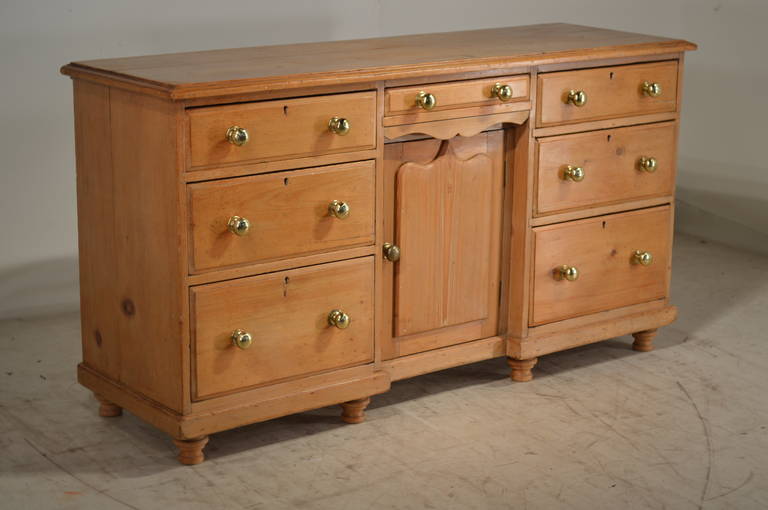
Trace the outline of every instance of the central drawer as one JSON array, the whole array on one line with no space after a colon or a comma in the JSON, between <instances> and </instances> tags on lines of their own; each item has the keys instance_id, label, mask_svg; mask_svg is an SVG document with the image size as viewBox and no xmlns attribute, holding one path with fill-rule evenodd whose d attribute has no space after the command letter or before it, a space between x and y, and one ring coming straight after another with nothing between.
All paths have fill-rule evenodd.
<instances>
[{"instance_id":1,"label":"central drawer","mask_svg":"<svg viewBox=\"0 0 768 510\"><path fill-rule=\"evenodd\" d=\"M361 162L192 184L188 186L191 223L191 272L197 272L222 267L308 254L325 250L372 244L374 233L374 161Z\"/></svg>"},{"instance_id":2,"label":"central drawer","mask_svg":"<svg viewBox=\"0 0 768 510\"><path fill-rule=\"evenodd\" d=\"M195 364L196 397L200 399L311 373L372 362L373 358L373 293L374 263L372 257L361 258L195 287L191 291L193 357ZM328 317L335 310L340 311L335 316L339 327L332 324ZM243 334L250 335L249 346L244 340ZM348 322L339 321L340 314L344 314ZM239 347L232 338L241 340Z\"/></svg>"},{"instance_id":3,"label":"central drawer","mask_svg":"<svg viewBox=\"0 0 768 510\"><path fill-rule=\"evenodd\" d=\"M242 162L252 163L321 155L332 153L371 149L375 147L376 119L376 92L363 92L322 96L190 109L188 113L190 128L191 167L205 167ZM334 131L331 127L331 119L343 119L346 123L343 130Z\"/></svg>"},{"instance_id":4,"label":"central drawer","mask_svg":"<svg viewBox=\"0 0 768 510\"><path fill-rule=\"evenodd\" d=\"M667 294L670 263L672 228L672 216L669 205L653 208L534 228L534 256L533 299L530 322L532 326L664 298ZM641 254L649 254L651 259L643 258ZM562 273L571 268L571 273Z\"/></svg>"},{"instance_id":5,"label":"central drawer","mask_svg":"<svg viewBox=\"0 0 768 510\"><path fill-rule=\"evenodd\" d=\"M498 107L502 112L505 105L529 99L529 75L516 75L477 80L471 80L437 83L387 89L385 94L385 117L410 114L408 118L409 122L422 122L432 120L442 112L455 110L455 117L476 115L480 112L469 110L474 107ZM459 109L469 109L463 112Z\"/></svg>"}]
</instances>

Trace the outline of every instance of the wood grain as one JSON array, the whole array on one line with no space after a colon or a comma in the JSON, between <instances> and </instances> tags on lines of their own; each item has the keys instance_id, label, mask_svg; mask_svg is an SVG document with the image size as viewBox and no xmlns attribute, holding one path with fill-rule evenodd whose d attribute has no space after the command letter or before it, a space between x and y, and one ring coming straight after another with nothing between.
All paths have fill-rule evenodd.
<instances>
[{"instance_id":1,"label":"wood grain","mask_svg":"<svg viewBox=\"0 0 768 510\"><path fill-rule=\"evenodd\" d=\"M190 237L192 241L191 272L309 254L331 249L373 244L374 238L374 211L375 189L374 161L363 162L193 184L188 186L190 209ZM238 236L228 230L227 223L235 215L249 219L250 227L246 235ZM339 219L329 213L328 206L334 200L342 200L350 206L349 217Z\"/></svg>"},{"instance_id":2,"label":"wood grain","mask_svg":"<svg viewBox=\"0 0 768 510\"><path fill-rule=\"evenodd\" d=\"M676 125L672 123L663 123L547 138L537 140L536 180L536 215L549 214L566 210L657 196L672 195L674 188L676 165ZM579 182L561 178L566 165L581 167L584 171L585 178ZM657 170L652 173L642 171L638 164L640 157L654 157L658 162Z\"/></svg>"},{"instance_id":3,"label":"wood grain","mask_svg":"<svg viewBox=\"0 0 768 510\"><path fill-rule=\"evenodd\" d=\"M397 357L384 362L382 367L390 376L392 381L404 379L432 372L479 361L504 356L506 351L505 340L501 337L495 336L487 338L459 344L410 355Z\"/></svg>"},{"instance_id":4,"label":"wood grain","mask_svg":"<svg viewBox=\"0 0 768 510\"><path fill-rule=\"evenodd\" d=\"M201 108L189 109L191 167L206 167L239 162L260 162L342 152L370 149L375 148L376 120L375 112L376 92L332 95ZM245 145L236 146L228 142L225 135L230 126L238 126L248 131L249 139ZM351 127L349 133L343 136L332 133L328 127L329 120L335 116L347 118Z\"/></svg>"},{"instance_id":5,"label":"wood grain","mask_svg":"<svg viewBox=\"0 0 768 510\"><path fill-rule=\"evenodd\" d=\"M664 297L666 293L671 251L669 232L672 228L669 205L656 208L593 218L543 227L534 228L534 284L530 324L536 325ZM563 264L578 267L579 276L577 281L555 280L552 272ZM632 254L638 249L652 252L654 259L648 267L632 263Z\"/></svg>"},{"instance_id":6,"label":"wood grain","mask_svg":"<svg viewBox=\"0 0 768 510\"><path fill-rule=\"evenodd\" d=\"M677 61L660 62L549 73L539 75L538 83L537 127L576 123L591 120L598 120L626 116L664 112L674 112L677 108ZM584 106L578 107L566 102L569 90L583 90L587 95L587 101ZM643 94L641 86L644 81L661 83L662 93L659 97L649 97Z\"/></svg>"},{"instance_id":7,"label":"wood grain","mask_svg":"<svg viewBox=\"0 0 768 510\"><path fill-rule=\"evenodd\" d=\"M196 392L197 398L207 398L219 394L305 374L371 362L373 358L373 290L370 285L373 278L373 259L368 257L270 274L192 288L193 328ZM338 329L328 324L328 313L334 309L341 309L351 317L351 325L345 329ZM248 349L240 349L232 344L231 333L239 328L252 334L253 342Z\"/></svg>"},{"instance_id":8,"label":"wood grain","mask_svg":"<svg viewBox=\"0 0 768 510\"><path fill-rule=\"evenodd\" d=\"M432 119L433 114L443 111L482 106L497 106L504 107L512 102L526 100L529 95L529 76L524 74L519 76L505 76L479 80L469 80L441 83L433 83L407 87L388 88L385 94L385 116L409 114L413 114L413 122L424 122ZM436 99L436 106L431 110L427 111L420 108L416 103L416 98L421 91L427 92L434 95ZM506 104L491 94L495 83L507 84L512 90L512 97Z\"/></svg>"},{"instance_id":9,"label":"wood grain","mask_svg":"<svg viewBox=\"0 0 768 510\"><path fill-rule=\"evenodd\" d=\"M179 107L156 98L75 81L75 125L76 139L81 312L84 363L115 381L125 384L174 410L183 409L183 352L188 341L183 318L186 301L183 274L185 237L181 225L179 190L180 163L177 158L176 117L182 114Z\"/></svg>"},{"instance_id":10,"label":"wood grain","mask_svg":"<svg viewBox=\"0 0 768 510\"><path fill-rule=\"evenodd\" d=\"M424 134L432 138L443 140L449 140L458 136L467 138L472 137L485 130L498 129L502 123L521 124L530 116L528 111L523 110L511 112L458 119L444 120L394 126L383 128L385 137L392 140L409 134Z\"/></svg>"},{"instance_id":11,"label":"wood grain","mask_svg":"<svg viewBox=\"0 0 768 510\"><path fill-rule=\"evenodd\" d=\"M695 45L685 41L583 26L557 23L525 26L344 41L270 46L76 62L62 68L64 74L99 79L120 86L130 86L176 99L190 99L208 96L223 96L258 90L302 88L313 86L448 74L460 68L468 72L530 65L638 55L663 54L695 49Z\"/></svg>"},{"instance_id":12,"label":"wood grain","mask_svg":"<svg viewBox=\"0 0 768 510\"><path fill-rule=\"evenodd\" d=\"M498 302L501 204L503 182L503 133L496 131L472 137L445 142L430 140L389 145L385 150L386 165L395 191L394 217L395 243L401 248L401 258L396 264L393 284L395 305L393 331L396 338L481 320L479 338L493 335L497 326ZM438 336L429 340L431 348L443 347ZM400 349L400 355L413 351Z\"/></svg>"},{"instance_id":13,"label":"wood grain","mask_svg":"<svg viewBox=\"0 0 768 510\"><path fill-rule=\"evenodd\" d=\"M538 334L537 328L531 328L529 337L525 339L510 339L510 355L521 358L527 359L625 335L640 331L666 326L674 321L677 316L677 308L673 306L664 306L634 314L627 314L604 321L594 321L574 327L563 327L545 334Z\"/></svg>"}]
</instances>

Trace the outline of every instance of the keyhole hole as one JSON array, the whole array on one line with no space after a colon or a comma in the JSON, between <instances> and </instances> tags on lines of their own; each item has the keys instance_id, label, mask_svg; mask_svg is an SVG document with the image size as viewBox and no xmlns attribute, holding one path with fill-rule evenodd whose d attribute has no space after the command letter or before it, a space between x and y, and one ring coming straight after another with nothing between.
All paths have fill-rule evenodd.
<instances>
[{"instance_id":1,"label":"keyhole hole","mask_svg":"<svg viewBox=\"0 0 768 510\"><path fill-rule=\"evenodd\" d=\"M608 134L610 135L607 135L607 141L610 142L611 142L612 138L612 135Z\"/></svg>"},{"instance_id":2,"label":"keyhole hole","mask_svg":"<svg viewBox=\"0 0 768 510\"><path fill-rule=\"evenodd\" d=\"M287 186L289 182L289 180L286 176L286 178L284 178L284 186Z\"/></svg>"},{"instance_id":3,"label":"keyhole hole","mask_svg":"<svg viewBox=\"0 0 768 510\"><path fill-rule=\"evenodd\" d=\"M610 72L609 76L611 80L614 78L614 72Z\"/></svg>"}]
</instances>

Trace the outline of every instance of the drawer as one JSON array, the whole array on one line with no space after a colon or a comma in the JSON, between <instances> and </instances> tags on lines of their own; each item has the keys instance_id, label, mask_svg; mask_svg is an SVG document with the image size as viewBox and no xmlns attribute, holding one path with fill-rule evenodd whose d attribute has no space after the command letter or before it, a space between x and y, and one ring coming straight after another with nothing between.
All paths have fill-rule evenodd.
<instances>
[{"instance_id":1,"label":"drawer","mask_svg":"<svg viewBox=\"0 0 768 510\"><path fill-rule=\"evenodd\" d=\"M672 195L674 187L676 160L676 139L677 127L675 123L663 123L544 138L537 140L536 207L537 216L565 210L647 197Z\"/></svg>"},{"instance_id":2,"label":"drawer","mask_svg":"<svg viewBox=\"0 0 768 510\"><path fill-rule=\"evenodd\" d=\"M540 127L606 119L617 117L676 111L678 68L676 60L656 63L630 65L540 74L538 78L538 95L537 126ZM645 92L643 86L645 82L661 86L658 95L652 92ZM570 91L582 92L586 101L582 105L577 97L569 101Z\"/></svg>"},{"instance_id":3,"label":"drawer","mask_svg":"<svg viewBox=\"0 0 768 510\"><path fill-rule=\"evenodd\" d=\"M374 265L372 256L351 260L200 286L191 289L191 298L196 391L195 396L199 399L312 373L373 362L373 295ZM345 330L330 324L329 313L338 309L350 319ZM236 345L237 331L250 335L250 344Z\"/></svg>"},{"instance_id":4,"label":"drawer","mask_svg":"<svg viewBox=\"0 0 768 510\"><path fill-rule=\"evenodd\" d=\"M424 121L432 119L436 112L472 107L495 106L501 107L505 104L528 99L529 95L529 75L520 75L516 76L498 77L487 79L450 82L387 89L385 97L385 116L412 114L417 114L411 121ZM435 101L435 106L428 110L418 105L418 100L422 92L426 94L431 94ZM496 83L509 86L509 96L504 96L505 102L493 93Z\"/></svg>"},{"instance_id":5,"label":"drawer","mask_svg":"<svg viewBox=\"0 0 768 510\"><path fill-rule=\"evenodd\" d=\"M191 259L192 272L301 255L332 249L370 244L374 242L374 161L361 162L201 183L190 184L188 188L190 217ZM329 207L334 201L346 205L348 214L334 215Z\"/></svg>"},{"instance_id":6,"label":"drawer","mask_svg":"<svg viewBox=\"0 0 768 510\"><path fill-rule=\"evenodd\" d=\"M534 228L534 260L533 293L530 322L532 326L663 298L667 295L671 251L672 217L669 205L653 208ZM636 250L651 253L652 259L649 265L640 264L635 257ZM560 270L563 266L575 268L578 272L576 279L572 281L562 275Z\"/></svg>"},{"instance_id":7,"label":"drawer","mask_svg":"<svg viewBox=\"0 0 768 510\"><path fill-rule=\"evenodd\" d=\"M191 167L200 167L243 162L261 162L375 148L376 92L371 92L354 93L260 102L235 105L188 109L190 132ZM335 117L347 119L349 131L343 135L332 132L328 122ZM241 145L236 145L237 139L229 140L228 133L237 133L229 128L239 128L247 132L247 141Z\"/></svg>"}]
</instances>

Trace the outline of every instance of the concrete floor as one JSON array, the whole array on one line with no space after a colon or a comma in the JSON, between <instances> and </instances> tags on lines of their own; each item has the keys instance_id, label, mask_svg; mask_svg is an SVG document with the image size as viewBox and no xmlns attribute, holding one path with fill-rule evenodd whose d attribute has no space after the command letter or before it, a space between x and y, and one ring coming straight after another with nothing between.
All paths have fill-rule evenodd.
<instances>
[{"instance_id":1,"label":"concrete floor","mask_svg":"<svg viewBox=\"0 0 768 510\"><path fill-rule=\"evenodd\" d=\"M674 508L768 509L768 259L679 235L675 248L673 300L681 309L678 321L660 332L653 353L631 352L628 336L541 358L533 383L510 383L502 358L395 383L390 393L374 398L366 424L342 425L335 406L214 435L207 448L208 460L195 468L178 465L170 439L129 414L117 419L98 418L93 396L75 382L75 366L79 359L79 324L77 315L0 322L0 507L11 509L83 508L104 509L289 509L434 509L576 508L595 509Z\"/></svg>"}]
</instances>

